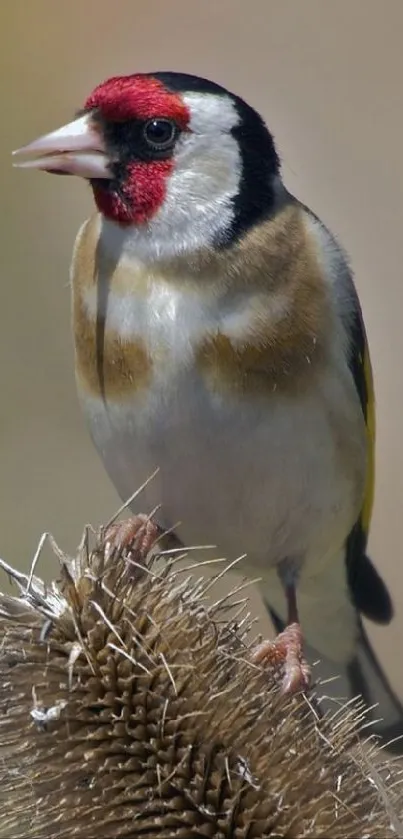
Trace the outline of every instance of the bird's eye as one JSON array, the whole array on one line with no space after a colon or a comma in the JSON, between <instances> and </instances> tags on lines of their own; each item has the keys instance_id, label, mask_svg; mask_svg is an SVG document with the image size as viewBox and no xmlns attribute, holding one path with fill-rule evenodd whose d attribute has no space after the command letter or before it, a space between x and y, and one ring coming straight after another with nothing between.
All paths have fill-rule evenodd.
<instances>
[{"instance_id":1,"label":"bird's eye","mask_svg":"<svg viewBox=\"0 0 403 839\"><path fill-rule=\"evenodd\" d=\"M149 147L157 151L165 151L171 148L173 145L177 135L177 127L174 122L168 119L152 119L147 122L144 127L143 132L144 137Z\"/></svg>"}]
</instances>

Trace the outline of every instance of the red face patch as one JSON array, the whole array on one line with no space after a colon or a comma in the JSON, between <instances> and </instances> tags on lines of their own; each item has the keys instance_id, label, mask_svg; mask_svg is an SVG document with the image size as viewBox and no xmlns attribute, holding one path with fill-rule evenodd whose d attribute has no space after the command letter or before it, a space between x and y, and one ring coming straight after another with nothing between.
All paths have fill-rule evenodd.
<instances>
[{"instance_id":1,"label":"red face patch","mask_svg":"<svg viewBox=\"0 0 403 839\"><path fill-rule=\"evenodd\" d=\"M146 120L155 117L167 117L175 120L180 128L184 129L188 126L190 115L179 94L170 91L158 80L150 76L139 74L134 75L113 77L99 85L92 93L85 102L85 109L99 108L106 119L113 121L123 121L134 119Z\"/></svg>"},{"instance_id":2,"label":"red face patch","mask_svg":"<svg viewBox=\"0 0 403 839\"><path fill-rule=\"evenodd\" d=\"M108 218L123 225L140 224L148 222L161 206L165 198L168 178L172 172L174 164L172 159L168 160L146 162L140 161L130 163L127 168L127 177L122 188L122 194L108 190L101 185L93 187L94 197L98 210Z\"/></svg>"},{"instance_id":3,"label":"red face patch","mask_svg":"<svg viewBox=\"0 0 403 839\"><path fill-rule=\"evenodd\" d=\"M189 129L190 113L179 94L169 91L159 80L147 75L137 74L129 76L114 77L104 82L95 89L85 102L85 109L99 109L104 119L111 122L123 122L137 119L144 120L163 117L174 120L181 130ZM152 218L161 206L165 198L168 178L172 174L174 163L173 159L164 160L135 160L127 165L127 177L118 192L101 183L93 186L94 196L99 211L112 220L125 225L145 223Z\"/></svg>"}]
</instances>

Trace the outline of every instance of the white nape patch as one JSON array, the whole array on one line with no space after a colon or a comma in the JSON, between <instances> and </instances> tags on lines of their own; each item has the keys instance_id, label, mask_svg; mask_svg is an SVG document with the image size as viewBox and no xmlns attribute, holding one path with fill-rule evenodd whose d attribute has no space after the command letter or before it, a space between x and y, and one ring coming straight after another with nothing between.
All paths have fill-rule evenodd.
<instances>
[{"instance_id":1,"label":"white nape patch","mask_svg":"<svg viewBox=\"0 0 403 839\"><path fill-rule=\"evenodd\" d=\"M316 245L319 262L323 270L324 277L328 284L336 315L335 322L337 330L336 351L340 353L341 348L344 357L349 348L351 341L350 324L357 305L357 298L351 271L348 264L347 255L324 224L306 212L305 221L308 232L313 238Z\"/></svg>"},{"instance_id":2,"label":"white nape patch","mask_svg":"<svg viewBox=\"0 0 403 839\"><path fill-rule=\"evenodd\" d=\"M118 256L126 255L147 262L172 257L201 248L210 246L212 241L229 230L234 218L233 198L239 193L242 170L242 163L239 145L230 132L239 120L234 104L229 97L219 97L209 94L189 94L184 98L191 112L190 133L184 132L179 139L174 156L174 171L168 180L167 193L162 207L148 223L124 228L105 219L103 233L107 247Z\"/></svg>"}]
</instances>

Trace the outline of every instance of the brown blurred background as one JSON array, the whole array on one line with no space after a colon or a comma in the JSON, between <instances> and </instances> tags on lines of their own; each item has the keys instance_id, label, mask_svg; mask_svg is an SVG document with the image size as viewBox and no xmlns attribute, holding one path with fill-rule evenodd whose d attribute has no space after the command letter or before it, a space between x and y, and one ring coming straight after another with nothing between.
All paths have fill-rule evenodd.
<instances>
[{"instance_id":1,"label":"brown blurred background","mask_svg":"<svg viewBox=\"0 0 403 839\"><path fill-rule=\"evenodd\" d=\"M403 214L403 96L403 0L204 0L146 0L71 0L67 3L50 0L5 0L0 6L0 43L2 128L0 133L2 199L0 313L0 556L27 569L41 531L48 528L66 549L75 547L84 521L102 522L119 503L89 440L76 402L69 323L68 269L75 232L92 207L90 191L82 181L11 169L11 150L68 121L95 84L113 74L161 69L182 70L213 78L245 97L265 115L281 150L285 183L328 223L350 253L363 306L372 352L378 404L377 488L370 550L392 589L398 618L390 628L370 632L383 656L393 683L403 696L403 667L401 655L395 656L403 629L403 568L401 558L403 475L402 407L403 399L403 333L401 317L403 298L402 236ZM49 556L47 575L55 568Z\"/></svg>"}]
</instances>

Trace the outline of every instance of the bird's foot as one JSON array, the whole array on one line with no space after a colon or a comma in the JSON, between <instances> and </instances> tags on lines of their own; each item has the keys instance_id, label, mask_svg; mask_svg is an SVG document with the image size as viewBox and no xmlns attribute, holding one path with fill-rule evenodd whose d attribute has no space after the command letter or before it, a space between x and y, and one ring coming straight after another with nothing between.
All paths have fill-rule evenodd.
<instances>
[{"instance_id":1,"label":"bird's foot","mask_svg":"<svg viewBox=\"0 0 403 839\"><path fill-rule=\"evenodd\" d=\"M284 671L281 690L285 694L294 694L309 688L311 672L303 654L301 628L299 623L291 623L273 640L266 640L257 645L252 654L252 662L256 664L267 663L276 668L282 663Z\"/></svg>"},{"instance_id":2,"label":"bird's foot","mask_svg":"<svg viewBox=\"0 0 403 839\"><path fill-rule=\"evenodd\" d=\"M125 520L115 522L106 529L103 535L103 543L106 554L110 557L115 554L119 555L124 554L128 560L139 564L143 564L152 550L157 544L163 533L161 529L151 518L144 514L137 514Z\"/></svg>"}]
</instances>

